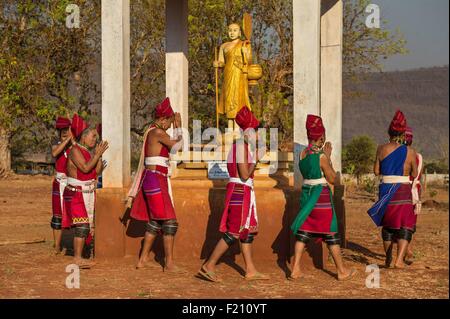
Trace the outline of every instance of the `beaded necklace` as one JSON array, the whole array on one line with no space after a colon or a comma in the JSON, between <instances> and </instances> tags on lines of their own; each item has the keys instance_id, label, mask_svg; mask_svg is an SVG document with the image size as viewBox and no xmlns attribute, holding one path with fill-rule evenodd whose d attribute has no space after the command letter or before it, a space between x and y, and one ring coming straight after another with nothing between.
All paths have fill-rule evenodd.
<instances>
[{"instance_id":1,"label":"beaded necklace","mask_svg":"<svg viewBox=\"0 0 450 319\"><path fill-rule=\"evenodd\" d=\"M390 139L390 142L394 142L401 145L407 144L406 143L404 136L395 136Z\"/></svg>"},{"instance_id":2,"label":"beaded necklace","mask_svg":"<svg viewBox=\"0 0 450 319\"><path fill-rule=\"evenodd\" d=\"M320 147L314 144L310 143L309 143L308 147L306 149L307 153L311 155L311 154L318 153L322 150L323 147Z\"/></svg>"},{"instance_id":3,"label":"beaded necklace","mask_svg":"<svg viewBox=\"0 0 450 319\"><path fill-rule=\"evenodd\" d=\"M154 125L158 128L164 130L159 124L153 121L149 124L151 125L149 126Z\"/></svg>"}]
</instances>

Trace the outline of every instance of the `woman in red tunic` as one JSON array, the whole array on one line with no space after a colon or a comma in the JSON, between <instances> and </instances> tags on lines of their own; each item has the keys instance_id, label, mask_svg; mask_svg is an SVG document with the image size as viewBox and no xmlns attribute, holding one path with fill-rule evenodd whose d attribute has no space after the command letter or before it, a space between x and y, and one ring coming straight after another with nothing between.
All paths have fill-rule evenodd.
<instances>
[{"instance_id":1,"label":"woman in red tunic","mask_svg":"<svg viewBox=\"0 0 450 319\"><path fill-rule=\"evenodd\" d=\"M94 228L94 215L96 179L103 169L103 165L101 157L108 147L108 143L104 140L97 145L98 134L95 128L89 127L76 113L72 120L72 130L73 134L78 140L77 144L72 147L67 164L68 184L64 192L64 197L69 226L75 227L74 246L74 257L75 263L81 268L89 268L94 264L82 259L82 253L85 242L89 243L93 236Z\"/></svg>"},{"instance_id":2,"label":"woman in red tunic","mask_svg":"<svg viewBox=\"0 0 450 319\"><path fill-rule=\"evenodd\" d=\"M236 122L244 132L244 139L239 140L234 143L227 159L227 168L229 173L230 179L227 185L227 191L224 209L219 229L224 235L217 244L209 259L203 265L198 273L201 277L214 282L221 281L215 272L216 265L220 258L228 249L232 245L238 240L241 242L241 248L245 263L245 269L246 273L244 278L247 280L267 280L269 277L257 271L252 258L252 243L258 231L258 222L255 196L253 183L254 171L257 164L258 158L253 159L249 145L247 141L251 132L259 126L259 122L245 105L236 116Z\"/></svg>"},{"instance_id":3,"label":"woman in red tunic","mask_svg":"<svg viewBox=\"0 0 450 319\"><path fill-rule=\"evenodd\" d=\"M169 98L166 98L163 102L156 106L155 113L155 120L146 132L138 170L129 194L131 207L131 217L137 220L146 221L146 229L144 242L136 269L144 268L150 260L148 256L155 239L159 235L163 235L165 257L164 272L181 273L185 271L174 265L173 254L174 238L178 229L178 224L174 208L169 177L169 155L172 148L180 142L182 137L179 133L181 128L181 115L172 111ZM166 132L173 123L179 139L172 139Z\"/></svg>"},{"instance_id":4,"label":"woman in red tunic","mask_svg":"<svg viewBox=\"0 0 450 319\"><path fill-rule=\"evenodd\" d=\"M65 187L67 184L67 172L66 170L68 154L71 146L75 142L70 130L71 122L69 119L62 117L58 117L56 121L56 128L59 133L60 140L57 145L52 145L52 156L56 159L55 166L56 175L52 185L52 207L53 215L51 221L51 227L53 230L54 244L55 254L58 255L61 253L61 235L62 221L64 209L63 194Z\"/></svg>"}]
</instances>

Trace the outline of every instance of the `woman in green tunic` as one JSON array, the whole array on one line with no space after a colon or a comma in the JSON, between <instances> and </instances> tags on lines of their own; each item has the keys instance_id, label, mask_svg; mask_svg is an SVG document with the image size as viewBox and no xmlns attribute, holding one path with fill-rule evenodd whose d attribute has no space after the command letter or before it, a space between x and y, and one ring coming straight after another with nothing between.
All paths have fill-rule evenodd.
<instances>
[{"instance_id":1,"label":"woman in green tunic","mask_svg":"<svg viewBox=\"0 0 450 319\"><path fill-rule=\"evenodd\" d=\"M314 237L324 240L328 247L337 267L337 276L339 280L343 280L350 279L355 273L354 268L350 271L344 267L340 252L340 239L338 233L337 221L332 199L332 193L328 184L333 184L336 176L330 159L332 150L330 142L325 143L325 130L320 117L308 114L306 126L310 145L300 154L299 163L299 168L303 177L303 184L300 202L300 210L291 227L296 237L295 254L293 268L289 279L294 280L302 277L300 266L300 261L306 244Z\"/></svg>"}]
</instances>

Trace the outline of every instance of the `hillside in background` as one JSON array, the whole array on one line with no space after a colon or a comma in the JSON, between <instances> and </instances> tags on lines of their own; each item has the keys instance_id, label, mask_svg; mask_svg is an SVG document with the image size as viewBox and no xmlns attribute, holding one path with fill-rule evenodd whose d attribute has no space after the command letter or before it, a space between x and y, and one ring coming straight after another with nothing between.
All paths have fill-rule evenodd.
<instances>
[{"instance_id":1,"label":"hillside in background","mask_svg":"<svg viewBox=\"0 0 450 319\"><path fill-rule=\"evenodd\" d=\"M354 91L364 93L362 97L345 97L343 101L343 141L345 146L354 136L367 135L373 137L379 144L388 140L387 129L396 109L402 110L407 118L408 125L412 127L414 132L414 147L421 151L426 158L441 158L448 153L449 125L449 95L448 91L449 79L449 67L445 66L412 70L372 74L365 80L357 84L344 80L344 91Z\"/></svg>"}]
</instances>

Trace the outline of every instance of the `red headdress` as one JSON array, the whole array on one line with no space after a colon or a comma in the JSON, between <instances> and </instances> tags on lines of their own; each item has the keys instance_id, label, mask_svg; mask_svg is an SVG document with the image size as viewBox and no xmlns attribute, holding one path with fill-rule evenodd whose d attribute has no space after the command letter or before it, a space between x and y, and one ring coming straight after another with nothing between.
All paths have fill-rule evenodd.
<instances>
[{"instance_id":1,"label":"red headdress","mask_svg":"<svg viewBox=\"0 0 450 319\"><path fill-rule=\"evenodd\" d=\"M259 126L259 122L258 120L247 106L243 106L239 111L236 116L235 120L237 124L241 127L241 129L245 131L246 129L251 128L255 129Z\"/></svg>"},{"instance_id":2,"label":"red headdress","mask_svg":"<svg viewBox=\"0 0 450 319\"><path fill-rule=\"evenodd\" d=\"M59 129L69 128L71 126L71 122L70 119L63 117L58 117L56 121L56 126L55 124L56 129L61 130Z\"/></svg>"},{"instance_id":3,"label":"red headdress","mask_svg":"<svg viewBox=\"0 0 450 319\"><path fill-rule=\"evenodd\" d=\"M308 114L307 116L306 123L306 127L308 139L313 140L317 140L325 134L325 130L321 117L314 115Z\"/></svg>"},{"instance_id":4,"label":"red headdress","mask_svg":"<svg viewBox=\"0 0 450 319\"><path fill-rule=\"evenodd\" d=\"M170 117L174 115L174 112L172 108L170 102L170 100L167 96L161 103L156 106L155 111L155 117L157 118L166 117Z\"/></svg>"},{"instance_id":5,"label":"red headdress","mask_svg":"<svg viewBox=\"0 0 450 319\"><path fill-rule=\"evenodd\" d=\"M73 115L71 127L72 132L75 137L75 138L79 138L82 132L87 128L88 128L88 124L79 116L76 113Z\"/></svg>"},{"instance_id":6,"label":"red headdress","mask_svg":"<svg viewBox=\"0 0 450 319\"><path fill-rule=\"evenodd\" d=\"M390 125L389 130L392 131L400 133L404 133L406 131L407 125L406 118L403 113L399 110L397 110L392 120Z\"/></svg>"}]
</instances>

